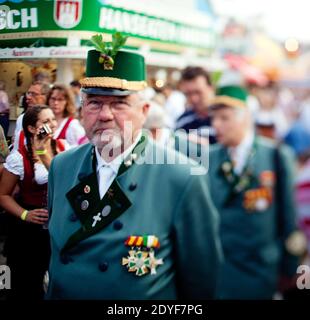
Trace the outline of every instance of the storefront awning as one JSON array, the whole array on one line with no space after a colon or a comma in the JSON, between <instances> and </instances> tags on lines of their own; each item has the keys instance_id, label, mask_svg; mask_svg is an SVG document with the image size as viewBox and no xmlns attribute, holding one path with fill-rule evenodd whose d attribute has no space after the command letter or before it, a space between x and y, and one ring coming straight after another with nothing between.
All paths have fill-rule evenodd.
<instances>
[{"instance_id":1,"label":"storefront awning","mask_svg":"<svg viewBox=\"0 0 310 320\"><path fill-rule=\"evenodd\" d=\"M171 52L182 52L189 47L206 52L214 50L215 44L215 33L212 28L207 26L199 27L194 22L191 24L167 19L106 4L109 1L95 0L56 0L52 1L22 0L0 1L0 48L30 47L40 46L40 42L44 42L44 46L61 46L68 45L67 40L74 38L79 41L79 45L85 45L93 33L112 33L117 30L129 36L128 45L134 47L140 46L145 44L150 46L151 50Z\"/></svg>"},{"instance_id":2,"label":"storefront awning","mask_svg":"<svg viewBox=\"0 0 310 320\"><path fill-rule=\"evenodd\" d=\"M19 59L57 59L61 58L76 59L86 59L87 53L92 47L83 46L77 47L57 46L59 47L19 48L10 48L0 49L0 60ZM205 67L209 70L222 70L227 67L226 63L218 58L190 56L182 54L177 54L147 51L147 52L139 51L145 56L146 64L161 67L169 67L181 69L189 65L193 65Z\"/></svg>"}]
</instances>

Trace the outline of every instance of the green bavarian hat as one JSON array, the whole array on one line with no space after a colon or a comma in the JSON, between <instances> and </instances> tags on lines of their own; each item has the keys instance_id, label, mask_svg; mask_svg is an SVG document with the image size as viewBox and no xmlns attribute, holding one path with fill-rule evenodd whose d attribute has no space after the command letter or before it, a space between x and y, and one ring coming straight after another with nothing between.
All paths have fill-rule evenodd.
<instances>
[{"instance_id":1,"label":"green bavarian hat","mask_svg":"<svg viewBox=\"0 0 310 320\"><path fill-rule=\"evenodd\" d=\"M247 91L243 88L244 87L229 85L231 86L224 86L217 89L216 96L212 100L210 104L210 108L215 108L219 106L220 105L224 105L229 107L242 108L246 108L246 103L248 95Z\"/></svg>"},{"instance_id":2,"label":"green bavarian hat","mask_svg":"<svg viewBox=\"0 0 310 320\"><path fill-rule=\"evenodd\" d=\"M90 50L88 53L86 67L86 78L80 80L82 91L89 94L104 95L127 95L133 92L145 89L147 85L146 80L145 63L143 55L123 50L118 50L121 45L114 44L113 41L116 41L115 34L112 36L113 40L111 43L104 43L101 36L95 36L95 42L91 41L95 44L96 50ZM116 37L120 37L122 45L126 41L118 32Z\"/></svg>"}]
</instances>

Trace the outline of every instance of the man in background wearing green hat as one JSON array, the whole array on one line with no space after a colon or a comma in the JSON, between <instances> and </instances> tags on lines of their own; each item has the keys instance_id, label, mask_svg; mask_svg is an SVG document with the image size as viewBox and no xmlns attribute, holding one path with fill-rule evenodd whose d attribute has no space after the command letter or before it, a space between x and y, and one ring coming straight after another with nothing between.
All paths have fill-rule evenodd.
<instances>
[{"instance_id":1,"label":"man in background wearing green hat","mask_svg":"<svg viewBox=\"0 0 310 320\"><path fill-rule=\"evenodd\" d=\"M217 298L224 299L271 299L275 293L280 275L286 276L286 280L292 278L296 272L298 257L302 250L303 242L296 230L295 221L295 210L293 198L293 160L289 149L283 146L278 147L272 142L264 138L256 136L253 127L249 110L246 105L247 93L242 87L234 86L227 86L219 89L216 96L210 106L210 113L219 143L211 147L209 167L209 180L211 196L220 214L220 235L222 243L224 256L224 262L221 268L217 294Z\"/></svg>"},{"instance_id":2,"label":"man in background wearing green hat","mask_svg":"<svg viewBox=\"0 0 310 320\"><path fill-rule=\"evenodd\" d=\"M49 179L49 204L51 245L52 251L47 299L141 299L214 298L216 281L221 254L218 233L218 221L216 212L211 202L204 175L191 175L191 168L204 169L175 151L155 146L141 130L149 107L136 92L146 87L144 58L136 53L115 50L121 40L117 34L113 36L112 48L108 50L100 37L95 38L96 49L88 52L86 78L81 80L82 92L82 108L85 129L91 143L61 154L51 164ZM176 159L176 164L158 163L154 162L154 153L162 159Z\"/></svg>"}]
</instances>

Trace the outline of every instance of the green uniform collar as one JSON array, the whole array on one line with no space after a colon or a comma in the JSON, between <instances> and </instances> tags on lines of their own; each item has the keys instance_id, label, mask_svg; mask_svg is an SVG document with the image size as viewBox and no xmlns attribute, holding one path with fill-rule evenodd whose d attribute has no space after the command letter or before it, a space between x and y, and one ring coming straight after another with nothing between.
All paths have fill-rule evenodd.
<instances>
[{"instance_id":1,"label":"green uniform collar","mask_svg":"<svg viewBox=\"0 0 310 320\"><path fill-rule=\"evenodd\" d=\"M71 206L83 226L72 234L61 251L61 253L72 248L80 242L103 229L128 209L132 204L121 187L117 179L128 170L143 153L147 143L147 135L143 132L139 141L132 151L122 163L118 171L118 173L112 184L102 199L100 199L98 188L97 174L96 172L97 162L95 153L93 147L92 154L92 173L88 175L80 177L80 182L70 190L67 192L66 196Z\"/></svg>"},{"instance_id":2,"label":"green uniform collar","mask_svg":"<svg viewBox=\"0 0 310 320\"><path fill-rule=\"evenodd\" d=\"M253 173L252 166L253 158L256 153L257 149L257 138L255 137L253 141L253 144L245 166L241 174L239 175L235 174L233 168L233 164L229 155L227 147L222 149L224 161L221 164L219 170L219 175L223 177L227 182L230 186L230 190L228 194L227 198L224 205L227 205L240 193L247 189L252 184L257 182L257 179Z\"/></svg>"}]
</instances>

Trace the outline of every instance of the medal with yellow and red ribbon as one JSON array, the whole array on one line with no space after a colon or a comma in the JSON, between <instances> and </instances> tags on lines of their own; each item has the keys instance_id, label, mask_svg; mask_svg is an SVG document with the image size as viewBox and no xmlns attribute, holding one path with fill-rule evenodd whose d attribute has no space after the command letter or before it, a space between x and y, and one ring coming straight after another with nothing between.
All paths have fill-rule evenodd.
<instances>
[{"instance_id":1,"label":"medal with yellow and red ribbon","mask_svg":"<svg viewBox=\"0 0 310 320\"><path fill-rule=\"evenodd\" d=\"M256 189L251 189L245 192L244 194L244 198L243 205L246 210L251 211L265 211L272 203L272 193L271 189L265 187L261 187Z\"/></svg>"},{"instance_id":2,"label":"medal with yellow and red ribbon","mask_svg":"<svg viewBox=\"0 0 310 320\"><path fill-rule=\"evenodd\" d=\"M145 236L130 236L125 240L125 245L131 247L128 257L122 259L122 265L126 265L129 272L135 272L136 276L141 276L151 272L151 274L156 274L156 269L158 266L163 264L163 260L155 257L154 249L157 249L161 246L157 237L152 235L147 235Z\"/></svg>"}]
</instances>

